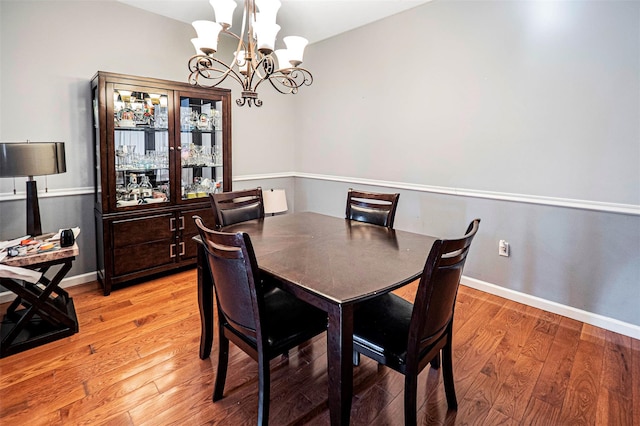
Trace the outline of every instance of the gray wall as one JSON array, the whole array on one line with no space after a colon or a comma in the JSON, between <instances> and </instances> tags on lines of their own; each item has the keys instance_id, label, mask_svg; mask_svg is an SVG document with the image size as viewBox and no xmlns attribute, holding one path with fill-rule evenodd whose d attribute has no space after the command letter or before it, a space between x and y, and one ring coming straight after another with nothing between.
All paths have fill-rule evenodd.
<instances>
[{"instance_id":1,"label":"gray wall","mask_svg":"<svg viewBox=\"0 0 640 426\"><path fill-rule=\"evenodd\" d=\"M298 131L300 139L296 144L296 167L299 172L355 177L438 186L638 205L640 201L640 79L640 2L608 1L541 2L537 1L436 1L311 46L304 65L313 70L315 81L298 99L303 114Z\"/></svg>"},{"instance_id":2,"label":"gray wall","mask_svg":"<svg viewBox=\"0 0 640 426\"><path fill-rule=\"evenodd\" d=\"M262 90L263 108L233 108L233 171L236 187L286 187L291 210L312 210L336 216L343 216L345 192L349 186L402 192L396 227L443 236L458 235L474 216L483 219L466 271L466 276L639 326L640 240L640 3L610 1L568 2L436 1L308 47L304 63L314 74L315 82L293 98ZM59 140L67 142L68 173L47 179L52 196L40 196L44 228L82 226L81 253L72 275L94 271L89 78L100 70L186 81L186 60L192 53L190 26L111 1L0 1L0 141ZM0 179L0 240L24 234L24 196L12 197L12 179ZM513 245L511 258L497 257L497 240L506 239ZM24 180L16 180L17 191L24 193Z\"/></svg>"},{"instance_id":3,"label":"gray wall","mask_svg":"<svg viewBox=\"0 0 640 426\"><path fill-rule=\"evenodd\" d=\"M343 215L345 188L380 181L377 190L402 188L396 228L447 236L459 234L475 216L483 219L465 275L503 287L640 326L640 208L640 2L596 1L556 2L436 1L311 46L304 64L314 72L315 84L297 99L299 109L305 112L297 128L300 138L296 145L296 171L306 177L296 182L296 209L318 211L337 216ZM497 255L498 240L510 241L513 255L507 259ZM597 211L606 207L626 214Z\"/></svg>"}]
</instances>

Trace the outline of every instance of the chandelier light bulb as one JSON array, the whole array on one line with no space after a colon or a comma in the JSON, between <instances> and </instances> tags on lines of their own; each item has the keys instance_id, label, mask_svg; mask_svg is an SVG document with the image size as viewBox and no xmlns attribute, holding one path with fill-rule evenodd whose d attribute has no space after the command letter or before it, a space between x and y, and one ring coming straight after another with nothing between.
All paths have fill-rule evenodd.
<instances>
[{"instance_id":1,"label":"chandelier light bulb","mask_svg":"<svg viewBox=\"0 0 640 426\"><path fill-rule=\"evenodd\" d=\"M275 51L278 62L279 71L283 72L283 73L287 74L291 71L285 69L293 67L290 61L290 53L288 49L279 49Z\"/></svg>"},{"instance_id":2,"label":"chandelier light bulb","mask_svg":"<svg viewBox=\"0 0 640 426\"><path fill-rule=\"evenodd\" d=\"M282 38L289 51L290 59L292 65L297 66L301 64L303 60L304 49L308 43L308 40L302 37L296 36L290 36Z\"/></svg>"},{"instance_id":3,"label":"chandelier light bulb","mask_svg":"<svg viewBox=\"0 0 640 426\"><path fill-rule=\"evenodd\" d=\"M217 52L218 35L222 29L221 25L215 22L203 20L193 21L192 25L196 31L199 39L198 46L201 51L206 54L211 54ZM195 42L193 46L196 46Z\"/></svg>"},{"instance_id":4,"label":"chandelier light bulb","mask_svg":"<svg viewBox=\"0 0 640 426\"><path fill-rule=\"evenodd\" d=\"M201 40L198 38L192 38L191 41L195 49L196 53L196 55L202 55L203 53L201 49Z\"/></svg>"},{"instance_id":5,"label":"chandelier light bulb","mask_svg":"<svg viewBox=\"0 0 640 426\"><path fill-rule=\"evenodd\" d=\"M256 22L254 26L254 30L257 41L258 46L258 50L263 53L267 54L271 53L274 49L275 41L277 34L281 28L278 24L270 24L263 22Z\"/></svg>"},{"instance_id":6,"label":"chandelier light bulb","mask_svg":"<svg viewBox=\"0 0 640 426\"><path fill-rule=\"evenodd\" d=\"M235 9L237 5L234 0L210 0L209 2L214 10L215 19L217 23L221 25L223 28L227 29L231 28L233 19L233 14Z\"/></svg>"},{"instance_id":7,"label":"chandelier light bulb","mask_svg":"<svg viewBox=\"0 0 640 426\"><path fill-rule=\"evenodd\" d=\"M255 3L260 13L256 15L256 20L261 22L275 24L278 11L281 6L281 2L278 0L255 0Z\"/></svg>"}]
</instances>

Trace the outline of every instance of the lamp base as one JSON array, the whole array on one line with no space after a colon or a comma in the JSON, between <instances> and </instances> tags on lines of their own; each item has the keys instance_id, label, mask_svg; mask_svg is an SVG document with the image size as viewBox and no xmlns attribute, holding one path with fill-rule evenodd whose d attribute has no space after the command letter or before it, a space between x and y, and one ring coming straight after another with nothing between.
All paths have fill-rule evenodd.
<instances>
[{"instance_id":1,"label":"lamp base","mask_svg":"<svg viewBox=\"0 0 640 426\"><path fill-rule=\"evenodd\" d=\"M26 182L27 206L27 234L33 237L42 235L41 222L40 218L39 205L37 191L37 182L34 180L29 180Z\"/></svg>"}]
</instances>

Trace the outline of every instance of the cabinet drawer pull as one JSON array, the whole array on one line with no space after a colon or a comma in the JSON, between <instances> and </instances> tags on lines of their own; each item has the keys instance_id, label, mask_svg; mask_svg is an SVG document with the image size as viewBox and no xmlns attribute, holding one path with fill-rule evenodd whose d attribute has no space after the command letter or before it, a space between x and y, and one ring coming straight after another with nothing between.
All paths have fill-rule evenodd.
<instances>
[{"instance_id":1,"label":"cabinet drawer pull","mask_svg":"<svg viewBox=\"0 0 640 426\"><path fill-rule=\"evenodd\" d=\"M179 243L179 244L181 248L181 250L179 254L180 256L184 256L185 254L185 242L183 242Z\"/></svg>"},{"instance_id":2,"label":"cabinet drawer pull","mask_svg":"<svg viewBox=\"0 0 640 426\"><path fill-rule=\"evenodd\" d=\"M180 216L180 220L182 222L180 222L181 224L179 230L184 230L185 227L184 216Z\"/></svg>"},{"instance_id":3,"label":"cabinet drawer pull","mask_svg":"<svg viewBox=\"0 0 640 426\"><path fill-rule=\"evenodd\" d=\"M178 150L182 150L182 149L181 145L179 145L175 148Z\"/></svg>"},{"instance_id":4,"label":"cabinet drawer pull","mask_svg":"<svg viewBox=\"0 0 640 426\"><path fill-rule=\"evenodd\" d=\"M171 244L170 247L170 258L174 258L176 257L175 250L176 245L175 244Z\"/></svg>"},{"instance_id":5,"label":"cabinet drawer pull","mask_svg":"<svg viewBox=\"0 0 640 426\"><path fill-rule=\"evenodd\" d=\"M170 231L176 231L175 224L175 218L170 218Z\"/></svg>"},{"instance_id":6,"label":"cabinet drawer pull","mask_svg":"<svg viewBox=\"0 0 640 426\"><path fill-rule=\"evenodd\" d=\"M171 151L174 151L174 147L169 147L170 152Z\"/></svg>"}]
</instances>

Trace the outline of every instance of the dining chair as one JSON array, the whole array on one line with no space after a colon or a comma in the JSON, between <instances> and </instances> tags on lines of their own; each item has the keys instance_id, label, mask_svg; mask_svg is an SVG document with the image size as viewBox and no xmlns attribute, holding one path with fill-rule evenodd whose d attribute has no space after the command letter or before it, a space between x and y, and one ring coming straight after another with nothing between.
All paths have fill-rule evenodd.
<instances>
[{"instance_id":1,"label":"dining chair","mask_svg":"<svg viewBox=\"0 0 640 426\"><path fill-rule=\"evenodd\" d=\"M347 195L346 214L346 218L351 220L370 223L391 228L393 227L398 201L400 193L378 193L361 191L350 188Z\"/></svg>"},{"instance_id":2,"label":"dining chair","mask_svg":"<svg viewBox=\"0 0 640 426\"><path fill-rule=\"evenodd\" d=\"M449 409L456 410L457 406L452 367L452 349L454 308L460 280L470 245L479 228L480 219L474 219L461 239L435 240L426 261L413 304L391 292L358 305L354 313L353 347L355 352L360 353L400 373L405 376L404 395L404 407L405 425L415 425L417 420L417 379L420 372L433 360L432 366L437 369L442 361L443 378L446 397Z\"/></svg>"},{"instance_id":3,"label":"dining chair","mask_svg":"<svg viewBox=\"0 0 640 426\"><path fill-rule=\"evenodd\" d=\"M209 194L216 221L216 230L229 225L249 220L263 218L265 217L262 189L258 187L254 189Z\"/></svg>"},{"instance_id":4,"label":"dining chair","mask_svg":"<svg viewBox=\"0 0 640 426\"><path fill-rule=\"evenodd\" d=\"M227 374L230 340L258 363L258 425L267 425L269 420L270 378L269 361L321 333L327 329L327 314L277 287L262 287L260 279L260 274L250 237L245 233L226 233L213 230L206 227L199 216L194 216L205 250L211 276L214 285L217 307L219 345L218 361L213 396L214 403L222 398Z\"/></svg>"}]
</instances>

